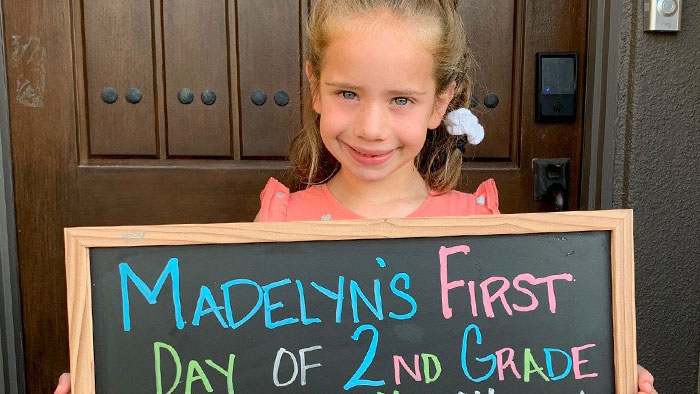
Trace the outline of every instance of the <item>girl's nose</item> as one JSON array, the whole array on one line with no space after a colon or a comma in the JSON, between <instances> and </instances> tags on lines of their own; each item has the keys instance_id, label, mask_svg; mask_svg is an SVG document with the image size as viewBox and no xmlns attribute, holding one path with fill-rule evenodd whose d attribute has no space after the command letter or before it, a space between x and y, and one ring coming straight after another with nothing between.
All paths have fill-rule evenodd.
<instances>
[{"instance_id":1,"label":"girl's nose","mask_svg":"<svg viewBox=\"0 0 700 394\"><path fill-rule=\"evenodd\" d=\"M358 118L356 122L355 133L357 136L366 140L372 141L385 139L387 130L384 117L384 110L380 104L369 104L364 106L358 115Z\"/></svg>"}]
</instances>

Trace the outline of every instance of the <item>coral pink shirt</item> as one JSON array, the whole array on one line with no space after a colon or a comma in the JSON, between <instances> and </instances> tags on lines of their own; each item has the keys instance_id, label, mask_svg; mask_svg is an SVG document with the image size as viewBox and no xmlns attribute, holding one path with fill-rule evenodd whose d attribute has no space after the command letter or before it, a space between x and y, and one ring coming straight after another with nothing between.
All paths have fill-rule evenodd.
<instances>
[{"instance_id":1,"label":"coral pink shirt","mask_svg":"<svg viewBox=\"0 0 700 394\"><path fill-rule=\"evenodd\" d=\"M337 220L363 219L362 217L346 208L337 201L330 192L326 184L316 185L301 191L290 193L288 188L274 178L270 178L260 195L261 205L259 213L259 222L286 221ZM424 202L412 213L406 217L435 217L458 216L489 214L498 214L498 192L493 179L488 179L482 183L473 194L453 190L443 194L430 194Z\"/></svg>"}]
</instances>

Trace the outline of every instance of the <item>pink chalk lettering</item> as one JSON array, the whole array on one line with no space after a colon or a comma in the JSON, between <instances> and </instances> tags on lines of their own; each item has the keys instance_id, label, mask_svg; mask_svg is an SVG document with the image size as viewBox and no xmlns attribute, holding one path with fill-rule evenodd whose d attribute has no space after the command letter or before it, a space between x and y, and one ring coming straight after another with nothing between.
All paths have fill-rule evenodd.
<instances>
[{"instance_id":1,"label":"pink chalk lettering","mask_svg":"<svg viewBox=\"0 0 700 394\"><path fill-rule=\"evenodd\" d=\"M478 316L478 312L476 296L475 287L475 282L473 281L469 281L468 284L469 293L470 297L471 311L473 317L477 317Z\"/></svg>"},{"instance_id":2,"label":"pink chalk lettering","mask_svg":"<svg viewBox=\"0 0 700 394\"><path fill-rule=\"evenodd\" d=\"M482 300L486 316L491 318L495 317L492 306L492 304L496 299L500 299L503 306L507 314L512 316L512 310L508 304L504 293L510 288L510 282L505 277L491 277L484 281L480 284L482 291ZM492 295L489 292L488 285L497 281L501 281L502 283L500 288Z\"/></svg>"},{"instance_id":3,"label":"pink chalk lettering","mask_svg":"<svg viewBox=\"0 0 700 394\"><path fill-rule=\"evenodd\" d=\"M531 303L529 306L525 307L514 304L512 305L515 310L521 312L527 312L532 311L536 309L539 303L536 297L529 289L521 287L520 282L525 281L533 285L537 284L536 278L531 274L527 273L523 273L515 277L513 281L513 287L518 291L527 295L531 298Z\"/></svg>"},{"instance_id":4,"label":"pink chalk lettering","mask_svg":"<svg viewBox=\"0 0 700 394\"><path fill-rule=\"evenodd\" d=\"M565 273L563 274L555 275L551 275L547 277L536 280L536 284L547 283L548 296L549 304L549 308L552 313L556 313L556 299L554 291L554 287L553 282L556 280L565 280L569 282L573 281L573 275Z\"/></svg>"},{"instance_id":5,"label":"pink chalk lettering","mask_svg":"<svg viewBox=\"0 0 700 394\"><path fill-rule=\"evenodd\" d=\"M496 352L499 381L503 381L505 379L504 372L506 368L510 367L513 374L517 379L521 379L521 376L517 369L513 360L515 351L511 348L502 348ZM503 353L508 352L508 354L505 364L503 361Z\"/></svg>"},{"instance_id":6,"label":"pink chalk lettering","mask_svg":"<svg viewBox=\"0 0 700 394\"><path fill-rule=\"evenodd\" d=\"M598 376L598 373L594 373L582 375L580 371L580 365L587 363L590 360L581 360L580 357L579 352L588 348L596 346L595 344L588 344L583 346L577 347L573 347L572 349L573 367L575 379L578 380L586 378L593 378Z\"/></svg>"},{"instance_id":7,"label":"pink chalk lettering","mask_svg":"<svg viewBox=\"0 0 700 394\"><path fill-rule=\"evenodd\" d=\"M449 305L448 292L452 289L459 287L463 287L465 283L464 280L461 280L448 282L447 275L447 256L458 253L462 253L466 255L470 252L469 246L463 245L459 245L449 248L442 246L439 251L440 267L441 290L443 315L445 319L450 319L452 316L452 309Z\"/></svg>"},{"instance_id":8,"label":"pink chalk lettering","mask_svg":"<svg viewBox=\"0 0 700 394\"><path fill-rule=\"evenodd\" d=\"M396 385L401 385L400 374L400 366L416 381L421 381L422 379L419 366L419 355L415 354L414 357L414 370L411 370L409 366L406 363L403 357L398 355L393 356L395 375L395 379Z\"/></svg>"}]
</instances>

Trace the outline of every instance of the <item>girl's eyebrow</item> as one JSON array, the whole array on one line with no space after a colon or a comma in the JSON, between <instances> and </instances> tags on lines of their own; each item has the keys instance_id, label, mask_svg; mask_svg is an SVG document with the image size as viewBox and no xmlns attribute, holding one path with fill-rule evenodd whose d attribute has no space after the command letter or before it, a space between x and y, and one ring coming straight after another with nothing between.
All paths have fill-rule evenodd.
<instances>
[{"instance_id":1,"label":"girl's eyebrow","mask_svg":"<svg viewBox=\"0 0 700 394\"><path fill-rule=\"evenodd\" d=\"M325 82L326 86L331 86L339 89L346 90L351 90L355 91L360 89L360 86L358 86L346 83L329 81L331 82Z\"/></svg>"},{"instance_id":2,"label":"girl's eyebrow","mask_svg":"<svg viewBox=\"0 0 700 394\"><path fill-rule=\"evenodd\" d=\"M410 89L403 89L399 90L389 90L387 94L394 96L421 96L426 94L426 92ZM357 90L361 89L360 86L339 82L329 82L324 83L329 86L335 87L340 89L351 90Z\"/></svg>"},{"instance_id":3,"label":"girl's eyebrow","mask_svg":"<svg viewBox=\"0 0 700 394\"><path fill-rule=\"evenodd\" d=\"M419 91L410 89L406 89L404 90L390 90L388 93L393 96L421 96L426 94L426 92Z\"/></svg>"}]
</instances>

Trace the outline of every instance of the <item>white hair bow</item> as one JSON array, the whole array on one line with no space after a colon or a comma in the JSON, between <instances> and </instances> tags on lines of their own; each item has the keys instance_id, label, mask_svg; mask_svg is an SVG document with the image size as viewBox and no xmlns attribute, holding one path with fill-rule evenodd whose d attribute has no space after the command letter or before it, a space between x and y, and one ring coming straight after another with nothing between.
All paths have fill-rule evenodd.
<instances>
[{"instance_id":1,"label":"white hair bow","mask_svg":"<svg viewBox=\"0 0 700 394\"><path fill-rule=\"evenodd\" d=\"M469 143L473 145L479 144L484 139L484 128L479 122L478 118L467 108L460 108L447 114L445 121L445 123L448 133L452 135L465 135L467 138Z\"/></svg>"}]
</instances>

